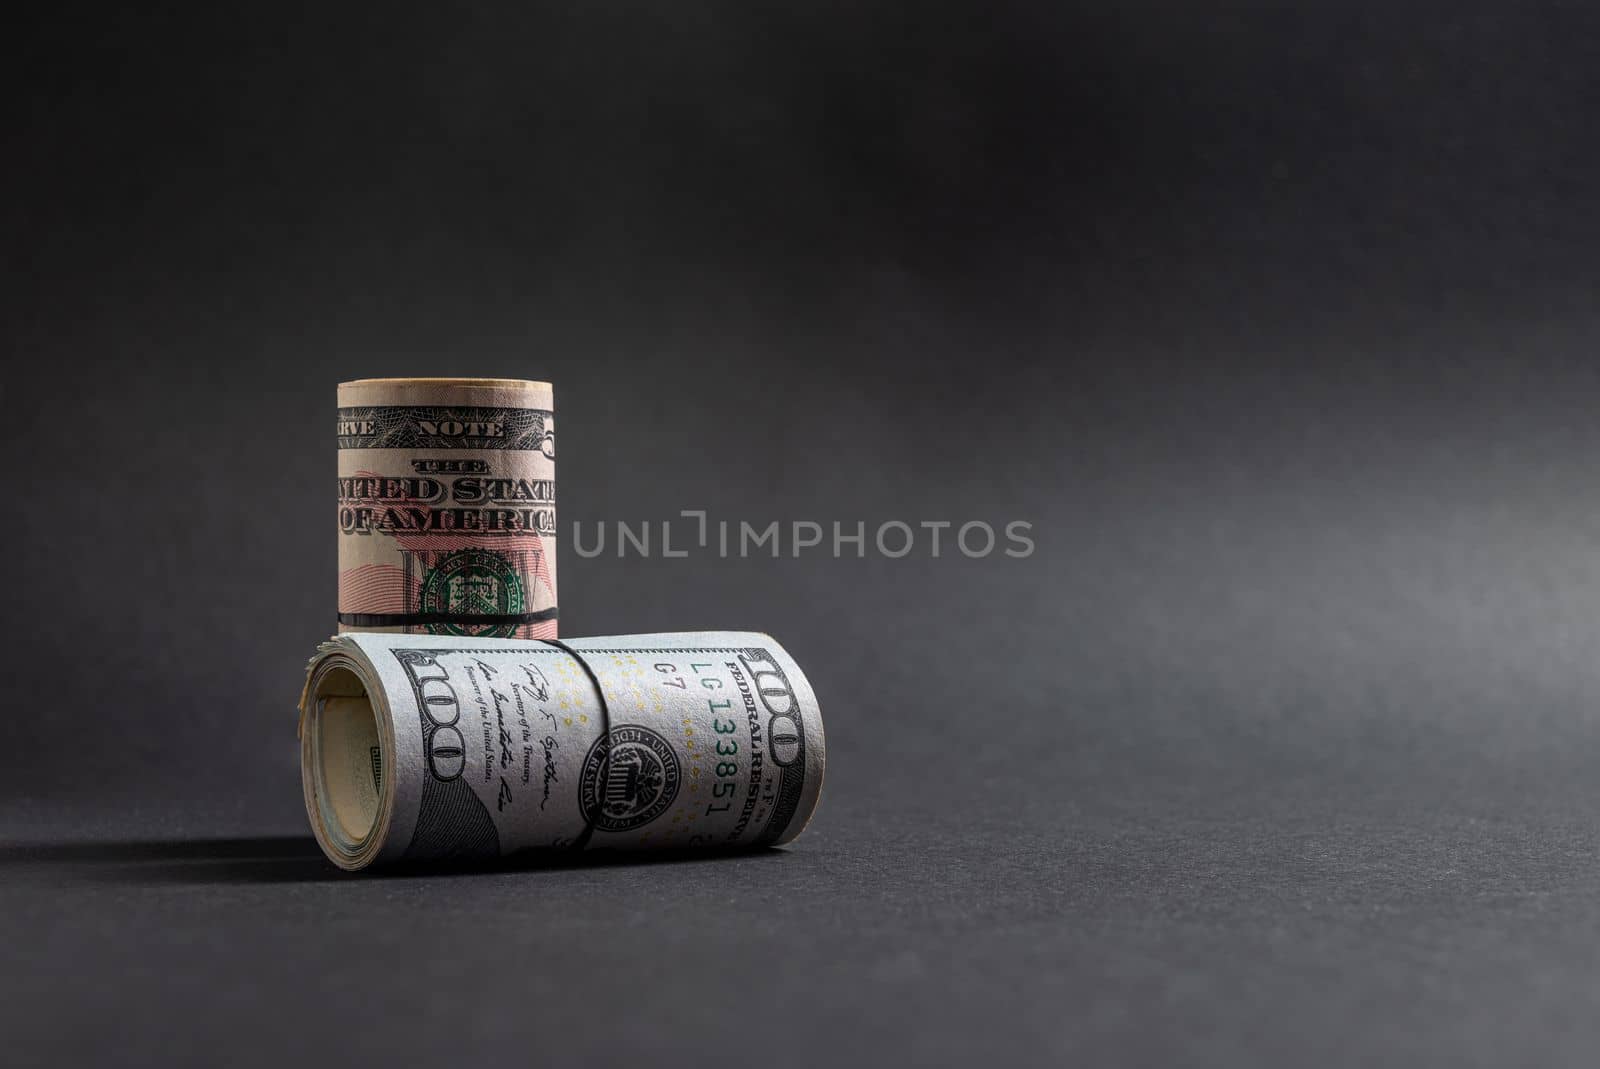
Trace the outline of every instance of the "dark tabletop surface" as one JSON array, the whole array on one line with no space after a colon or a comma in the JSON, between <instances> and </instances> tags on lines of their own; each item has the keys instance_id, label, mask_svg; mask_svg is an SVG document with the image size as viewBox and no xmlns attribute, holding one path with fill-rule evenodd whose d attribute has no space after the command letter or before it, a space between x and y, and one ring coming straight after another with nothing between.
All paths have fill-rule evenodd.
<instances>
[{"instance_id":1,"label":"dark tabletop surface","mask_svg":"<svg viewBox=\"0 0 1600 1069\"><path fill-rule=\"evenodd\" d=\"M692 1065L739 1050L772 1064L1082 1060L1100 1064L1590 1064L1600 1032L1600 854L1594 841L1593 726L1516 734L1479 724L1486 746L1437 725L1458 716L1549 721L1555 711L1478 682L1397 689L1387 698L1260 701L1244 686L1182 696L1130 687L1093 732L1003 727L1086 699L1074 688L986 705L999 725L939 730L942 739L885 738L869 726L875 702L893 700L858 677L831 682L829 785L813 827L790 848L743 856L561 865L464 874L346 876L324 861L300 821L292 777L268 797L168 803L137 797L89 816L62 803L12 806L0 862L8 964L2 982L8 1047L24 1061L266 1065L505 1058Z\"/></svg>"}]
</instances>

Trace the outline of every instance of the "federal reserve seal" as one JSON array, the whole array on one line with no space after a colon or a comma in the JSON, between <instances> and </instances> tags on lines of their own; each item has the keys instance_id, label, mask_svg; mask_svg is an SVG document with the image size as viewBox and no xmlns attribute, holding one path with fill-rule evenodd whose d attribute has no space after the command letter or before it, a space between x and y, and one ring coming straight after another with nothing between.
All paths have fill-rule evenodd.
<instances>
[{"instance_id":1,"label":"federal reserve seal","mask_svg":"<svg viewBox=\"0 0 1600 1069\"><path fill-rule=\"evenodd\" d=\"M579 784L580 804L586 820L600 831L619 832L640 828L663 814L676 797L680 780L680 768L677 756L666 739L649 729L631 725L615 726L592 745L585 758Z\"/></svg>"},{"instance_id":2,"label":"federal reserve seal","mask_svg":"<svg viewBox=\"0 0 1600 1069\"><path fill-rule=\"evenodd\" d=\"M419 612L467 616L508 616L523 613L525 599L522 579L510 561L500 553L482 548L466 548L446 554L423 577L419 594ZM510 637L516 632L516 622L481 624L447 621L427 624L430 633L463 636L490 637Z\"/></svg>"}]
</instances>

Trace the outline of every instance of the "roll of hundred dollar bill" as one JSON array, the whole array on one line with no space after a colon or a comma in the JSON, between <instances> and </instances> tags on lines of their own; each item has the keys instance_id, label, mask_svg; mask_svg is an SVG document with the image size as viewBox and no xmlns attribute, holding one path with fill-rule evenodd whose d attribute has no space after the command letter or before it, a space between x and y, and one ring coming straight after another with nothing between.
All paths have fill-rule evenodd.
<instances>
[{"instance_id":1,"label":"roll of hundred dollar bill","mask_svg":"<svg viewBox=\"0 0 1600 1069\"><path fill-rule=\"evenodd\" d=\"M552 639L557 633L553 404L550 384L520 380L423 378L359 380L338 385L338 630Z\"/></svg>"},{"instance_id":2,"label":"roll of hundred dollar bill","mask_svg":"<svg viewBox=\"0 0 1600 1069\"><path fill-rule=\"evenodd\" d=\"M488 860L528 850L735 848L787 843L803 830L818 803L824 768L824 736L815 695L799 667L769 635L711 631L555 641L503 640L385 634L342 634L322 645L310 665L301 702L301 761L305 805L314 834L328 858L345 870L398 861Z\"/></svg>"}]
</instances>

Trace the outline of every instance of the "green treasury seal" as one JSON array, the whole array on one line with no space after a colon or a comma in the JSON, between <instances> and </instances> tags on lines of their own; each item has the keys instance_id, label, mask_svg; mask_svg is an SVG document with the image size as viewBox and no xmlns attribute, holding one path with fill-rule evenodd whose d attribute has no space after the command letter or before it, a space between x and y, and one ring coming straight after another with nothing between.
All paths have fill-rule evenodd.
<instances>
[{"instance_id":1,"label":"green treasury seal","mask_svg":"<svg viewBox=\"0 0 1600 1069\"><path fill-rule=\"evenodd\" d=\"M423 613L441 613L464 616L512 616L524 612L524 592L522 580L512 563L500 553L482 548L466 548L446 554L423 577L419 594L419 611ZM460 636L491 637L511 637L519 626L517 622L494 623L445 622L427 624L430 633Z\"/></svg>"}]
</instances>

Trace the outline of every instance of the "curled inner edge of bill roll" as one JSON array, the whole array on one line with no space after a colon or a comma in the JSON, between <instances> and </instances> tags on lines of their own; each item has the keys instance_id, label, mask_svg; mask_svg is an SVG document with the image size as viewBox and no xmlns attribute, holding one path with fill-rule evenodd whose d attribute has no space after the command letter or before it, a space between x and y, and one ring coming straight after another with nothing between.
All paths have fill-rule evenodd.
<instances>
[{"instance_id":1,"label":"curled inner edge of bill roll","mask_svg":"<svg viewBox=\"0 0 1600 1069\"><path fill-rule=\"evenodd\" d=\"M739 849L788 843L803 831L818 805L825 766L825 740L816 698L800 667L771 636L748 632L695 632L556 641L368 633L338 635L323 644L309 665L300 705L302 783L308 818L323 853L347 871L390 862L482 862L525 851L644 850L683 848Z\"/></svg>"}]
</instances>

